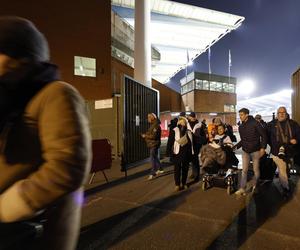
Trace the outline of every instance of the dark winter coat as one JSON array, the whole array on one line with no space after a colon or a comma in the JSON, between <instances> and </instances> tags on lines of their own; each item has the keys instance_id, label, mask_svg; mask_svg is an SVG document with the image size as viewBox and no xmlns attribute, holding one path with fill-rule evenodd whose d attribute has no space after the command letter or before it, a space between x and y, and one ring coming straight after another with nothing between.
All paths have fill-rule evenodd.
<instances>
[{"instance_id":1,"label":"dark winter coat","mask_svg":"<svg viewBox=\"0 0 300 250\"><path fill-rule=\"evenodd\" d=\"M274 155L278 155L279 149L281 145L286 144L286 143L282 141L282 137L278 133L278 125L281 124L283 132L287 136L288 142L292 139L296 139L297 141L298 146L300 142L300 127L298 123L293 120L289 119L285 122L280 122L279 123L277 119L272 121L267 124L268 144L270 145L271 149L271 153ZM291 135L289 135L289 133L285 128L286 122L288 122L290 126L291 130ZM288 143L288 148L289 146L291 150L296 147L296 145L292 145Z\"/></svg>"},{"instance_id":2,"label":"dark winter coat","mask_svg":"<svg viewBox=\"0 0 300 250\"><path fill-rule=\"evenodd\" d=\"M259 123L259 122L254 119L253 116L248 116L248 119L239 126L239 131L241 139L241 140L237 145L237 147L242 147L243 151L247 152L248 153L252 153L258 151L262 148L266 148L267 142L267 136L266 131Z\"/></svg>"},{"instance_id":3,"label":"dark winter coat","mask_svg":"<svg viewBox=\"0 0 300 250\"><path fill-rule=\"evenodd\" d=\"M1 91L6 90L7 101L14 100L14 105L2 110L7 112L7 116L3 116L10 122L3 122L0 138L1 149L0 154L0 222L14 222L35 217L42 211L46 220L40 246L36 249L49 249L64 250L75 249L79 232L83 193L82 187L90 168L91 152L90 133L83 99L73 87L66 83L56 81L55 67L46 64L42 65L30 65L28 69L20 68L9 77L8 73L0 78ZM20 114L11 120L10 114ZM0 108L4 107L5 103L1 102ZM9 89L5 86L14 87Z\"/></svg>"}]
</instances>

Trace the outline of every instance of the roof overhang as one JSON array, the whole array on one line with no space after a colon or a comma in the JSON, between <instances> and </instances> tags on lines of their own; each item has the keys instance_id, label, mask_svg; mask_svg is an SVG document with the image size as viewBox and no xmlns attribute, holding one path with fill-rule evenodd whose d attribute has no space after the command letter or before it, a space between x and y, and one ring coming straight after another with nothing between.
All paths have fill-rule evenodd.
<instances>
[{"instance_id":1,"label":"roof overhang","mask_svg":"<svg viewBox=\"0 0 300 250\"><path fill-rule=\"evenodd\" d=\"M220 39L233 30L239 27L244 20L244 17L203 8L171 1L163 0L152 0L151 3L151 44L161 53L161 61L152 61L152 77L160 82L165 83L180 70L186 67L188 58L192 60L199 56ZM112 0L112 5L133 9L135 0ZM125 18L128 23L134 27L134 15L127 15Z\"/></svg>"}]
</instances>

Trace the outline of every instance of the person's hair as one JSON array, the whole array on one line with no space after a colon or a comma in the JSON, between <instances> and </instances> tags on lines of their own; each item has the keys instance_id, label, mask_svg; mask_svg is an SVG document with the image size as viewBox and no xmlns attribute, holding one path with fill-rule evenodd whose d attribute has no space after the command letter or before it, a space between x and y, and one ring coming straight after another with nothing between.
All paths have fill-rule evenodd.
<instances>
[{"instance_id":1,"label":"person's hair","mask_svg":"<svg viewBox=\"0 0 300 250\"><path fill-rule=\"evenodd\" d=\"M155 119L157 119L157 117L155 113L151 113L147 114L150 115Z\"/></svg>"},{"instance_id":2,"label":"person's hair","mask_svg":"<svg viewBox=\"0 0 300 250\"><path fill-rule=\"evenodd\" d=\"M224 130L224 132L226 128L224 124L221 124L217 126L217 130L219 127L223 127Z\"/></svg>"},{"instance_id":3,"label":"person's hair","mask_svg":"<svg viewBox=\"0 0 300 250\"><path fill-rule=\"evenodd\" d=\"M259 114L258 113L255 117L255 119L261 120L262 118L263 117Z\"/></svg>"},{"instance_id":4,"label":"person's hair","mask_svg":"<svg viewBox=\"0 0 300 250\"><path fill-rule=\"evenodd\" d=\"M284 109L287 114L287 110L285 106L280 106L279 108L278 106L277 112L278 114L279 109Z\"/></svg>"},{"instance_id":5,"label":"person's hair","mask_svg":"<svg viewBox=\"0 0 300 250\"><path fill-rule=\"evenodd\" d=\"M223 124L222 119L219 117L215 117L213 123L216 123Z\"/></svg>"},{"instance_id":6,"label":"person's hair","mask_svg":"<svg viewBox=\"0 0 300 250\"><path fill-rule=\"evenodd\" d=\"M177 124L178 125L182 125L187 126L187 120L184 118L179 118ZM184 123L184 124L183 125L183 123Z\"/></svg>"},{"instance_id":7,"label":"person's hair","mask_svg":"<svg viewBox=\"0 0 300 250\"><path fill-rule=\"evenodd\" d=\"M250 114L249 109L245 108L243 108L239 110L239 113L249 114L249 112Z\"/></svg>"}]
</instances>

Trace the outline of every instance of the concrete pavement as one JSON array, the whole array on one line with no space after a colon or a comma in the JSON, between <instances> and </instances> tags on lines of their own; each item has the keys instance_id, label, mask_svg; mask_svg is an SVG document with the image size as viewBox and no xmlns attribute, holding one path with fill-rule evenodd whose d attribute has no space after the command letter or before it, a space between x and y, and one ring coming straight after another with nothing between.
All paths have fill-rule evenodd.
<instances>
[{"instance_id":1,"label":"concrete pavement","mask_svg":"<svg viewBox=\"0 0 300 250\"><path fill-rule=\"evenodd\" d=\"M206 191L202 191L199 183L193 184L187 191L174 192L173 167L169 166L165 168L165 173L151 181L147 181L150 165L149 163L143 165L129 171L127 180L121 177L125 175L120 172L119 162L114 162L112 169L106 172L110 181L107 185L101 173L97 174L93 184L86 186L87 194L83 210L82 229L78 249L214 249L300 249L300 195L297 175L291 178L293 189L293 196L288 200L283 198L280 186L276 178L273 183L267 183L262 186L258 195L249 194L238 198L234 195L227 195L226 190L221 188L212 188Z\"/></svg>"}]
</instances>

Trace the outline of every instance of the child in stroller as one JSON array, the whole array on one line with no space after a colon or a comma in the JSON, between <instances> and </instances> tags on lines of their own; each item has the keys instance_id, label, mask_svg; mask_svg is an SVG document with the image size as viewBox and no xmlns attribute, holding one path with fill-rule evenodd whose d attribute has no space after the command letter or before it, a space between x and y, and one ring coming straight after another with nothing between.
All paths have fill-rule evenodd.
<instances>
[{"instance_id":1,"label":"child in stroller","mask_svg":"<svg viewBox=\"0 0 300 250\"><path fill-rule=\"evenodd\" d=\"M232 167L238 165L238 160L234 153L232 148L233 146L232 142L229 136L225 134L225 128L222 124L217 127L217 134L210 142L210 143L202 147L200 154L200 158L202 163L202 168L205 173L202 179L202 189L205 190L215 184L220 183L227 188L227 193L230 194L236 189L237 184L237 180L236 167Z\"/></svg>"}]
</instances>

